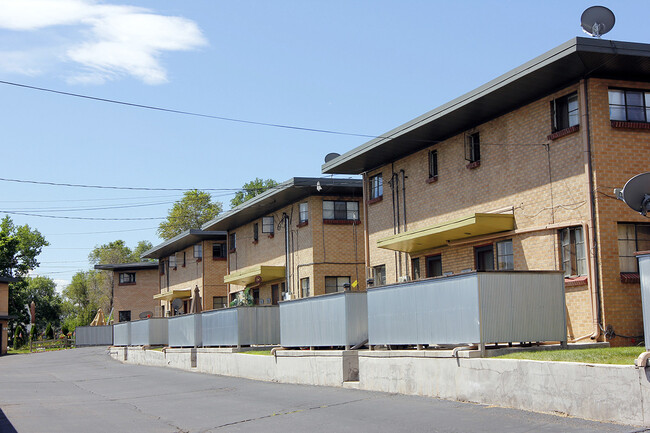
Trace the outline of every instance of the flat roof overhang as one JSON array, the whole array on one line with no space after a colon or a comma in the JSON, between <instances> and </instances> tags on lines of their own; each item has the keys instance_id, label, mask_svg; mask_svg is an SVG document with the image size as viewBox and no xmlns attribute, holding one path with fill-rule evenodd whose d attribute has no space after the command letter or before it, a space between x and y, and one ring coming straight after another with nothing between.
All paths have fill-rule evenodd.
<instances>
[{"instance_id":1,"label":"flat roof overhang","mask_svg":"<svg viewBox=\"0 0 650 433\"><path fill-rule=\"evenodd\" d=\"M93 269L100 270L126 271L131 270L146 270L157 269L159 265L157 262L140 262L136 263L114 264L105 264L95 265Z\"/></svg>"},{"instance_id":2,"label":"flat roof overhang","mask_svg":"<svg viewBox=\"0 0 650 433\"><path fill-rule=\"evenodd\" d=\"M187 298L191 298L192 294L192 289L174 289L169 291L160 293L153 296L153 300L158 300L171 301L178 298L184 299Z\"/></svg>"},{"instance_id":3,"label":"flat roof overhang","mask_svg":"<svg viewBox=\"0 0 650 433\"><path fill-rule=\"evenodd\" d=\"M224 282L230 284L234 284L243 286L247 286L253 284L259 284L266 282L283 279L285 276L285 266L274 266L256 265L233 272L228 275L224 276Z\"/></svg>"},{"instance_id":4,"label":"flat roof overhang","mask_svg":"<svg viewBox=\"0 0 650 433\"><path fill-rule=\"evenodd\" d=\"M577 37L487 83L482 86L404 124L322 165L322 174L360 174L382 166L440 142L577 82L584 78L608 78L635 81L647 81L650 74L650 44L624 42Z\"/></svg>"},{"instance_id":5,"label":"flat roof overhang","mask_svg":"<svg viewBox=\"0 0 650 433\"><path fill-rule=\"evenodd\" d=\"M227 232L223 231L212 231L197 229L190 229L154 247L143 254L142 258L147 258L158 259L169 256L188 247L198 243L204 240L221 240L225 241L227 238Z\"/></svg>"},{"instance_id":6,"label":"flat roof overhang","mask_svg":"<svg viewBox=\"0 0 650 433\"><path fill-rule=\"evenodd\" d=\"M362 179L347 179L294 177L269 189L236 207L219 215L214 219L204 224L202 228L206 230L232 230L242 226L256 219L278 210L288 205L311 196L341 196L362 197Z\"/></svg>"},{"instance_id":7,"label":"flat roof overhang","mask_svg":"<svg viewBox=\"0 0 650 433\"><path fill-rule=\"evenodd\" d=\"M468 216L437 224L423 228L409 231L377 240L377 246L381 248L410 253L414 253L446 245L448 241L456 240L506 231L514 230L514 214L496 214L476 213Z\"/></svg>"}]
</instances>

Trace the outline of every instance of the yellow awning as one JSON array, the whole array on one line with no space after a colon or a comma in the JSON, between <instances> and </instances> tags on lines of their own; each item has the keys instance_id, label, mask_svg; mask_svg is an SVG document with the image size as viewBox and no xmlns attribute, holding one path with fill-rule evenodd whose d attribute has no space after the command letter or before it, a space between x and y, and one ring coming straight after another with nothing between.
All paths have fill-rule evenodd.
<instances>
[{"instance_id":1,"label":"yellow awning","mask_svg":"<svg viewBox=\"0 0 650 433\"><path fill-rule=\"evenodd\" d=\"M255 283L259 284L265 282L281 279L285 277L285 266L272 266L256 265L232 272L228 275L224 276L224 283L233 284L244 286Z\"/></svg>"},{"instance_id":2,"label":"yellow awning","mask_svg":"<svg viewBox=\"0 0 650 433\"><path fill-rule=\"evenodd\" d=\"M514 214L496 214L476 213L465 217L387 237L377 241L377 247L411 253L422 251L446 245L448 241L462 239L505 231L514 230Z\"/></svg>"},{"instance_id":3,"label":"yellow awning","mask_svg":"<svg viewBox=\"0 0 650 433\"><path fill-rule=\"evenodd\" d=\"M178 298L191 298L191 289L174 289L169 291L160 293L153 296L153 299L160 300L171 301Z\"/></svg>"}]
</instances>

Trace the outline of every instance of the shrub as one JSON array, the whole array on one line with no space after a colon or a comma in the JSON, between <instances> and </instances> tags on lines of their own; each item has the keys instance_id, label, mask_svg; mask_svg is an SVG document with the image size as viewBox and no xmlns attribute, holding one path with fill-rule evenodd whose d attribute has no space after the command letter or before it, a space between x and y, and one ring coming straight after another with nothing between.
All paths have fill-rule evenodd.
<instances>
[{"instance_id":1,"label":"shrub","mask_svg":"<svg viewBox=\"0 0 650 433\"><path fill-rule=\"evenodd\" d=\"M21 325L17 325L17 326L14 331L13 336L13 349L16 350L23 346L25 343L25 338L26 336L23 329Z\"/></svg>"},{"instance_id":2,"label":"shrub","mask_svg":"<svg viewBox=\"0 0 650 433\"><path fill-rule=\"evenodd\" d=\"M54 339L54 331L52 327L51 323L48 323L46 327L45 335L45 339L51 340Z\"/></svg>"},{"instance_id":3,"label":"shrub","mask_svg":"<svg viewBox=\"0 0 650 433\"><path fill-rule=\"evenodd\" d=\"M30 340L32 341L36 340L38 335L37 333L37 329L36 324L32 324L29 336Z\"/></svg>"},{"instance_id":4,"label":"shrub","mask_svg":"<svg viewBox=\"0 0 650 433\"><path fill-rule=\"evenodd\" d=\"M61 332L62 334L67 335L69 333L69 329L67 325L65 323L62 325Z\"/></svg>"}]
</instances>

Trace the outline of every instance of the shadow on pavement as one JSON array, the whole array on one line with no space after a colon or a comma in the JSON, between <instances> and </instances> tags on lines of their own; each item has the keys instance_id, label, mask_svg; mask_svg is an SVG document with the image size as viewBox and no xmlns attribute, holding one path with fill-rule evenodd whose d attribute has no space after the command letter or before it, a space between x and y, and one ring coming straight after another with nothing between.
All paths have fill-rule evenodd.
<instances>
[{"instance_id":1,"label":"shadow on pavement","mask_svg":"<svg viewBox=\"0 0 650 433\"><path fill-rule=\"evenodd\" d=\"M17 431L13 426L6 416L2 410L1 408L0 411L0 432L5 433L17 433Z\"/></svg>"}]
</instances>

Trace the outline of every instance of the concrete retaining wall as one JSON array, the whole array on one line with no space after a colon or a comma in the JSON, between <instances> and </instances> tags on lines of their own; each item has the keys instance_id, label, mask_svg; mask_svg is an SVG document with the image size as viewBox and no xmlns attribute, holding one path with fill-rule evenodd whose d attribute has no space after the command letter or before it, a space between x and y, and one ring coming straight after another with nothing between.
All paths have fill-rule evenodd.
<instances>
[{"instance_id":1,"label":"concrete retaining wall","mask_svg":"<svg viewBox=\"0 0 650 433\"><path fill-rule=\"evenodd\" d=\"M276 356L252 355L216 348L148 350L138 347L112 347L110 353L113 358L128 363L179 368L184 370L267 381L312 385L343 386L345 382L358 380L358 389L425 396L516 408L526 410L564 414L593 420L650 426L650 369L625 366L460 357L440 357L440 353L429 351L279 351Z\"/></svg>"}]
</instances>

